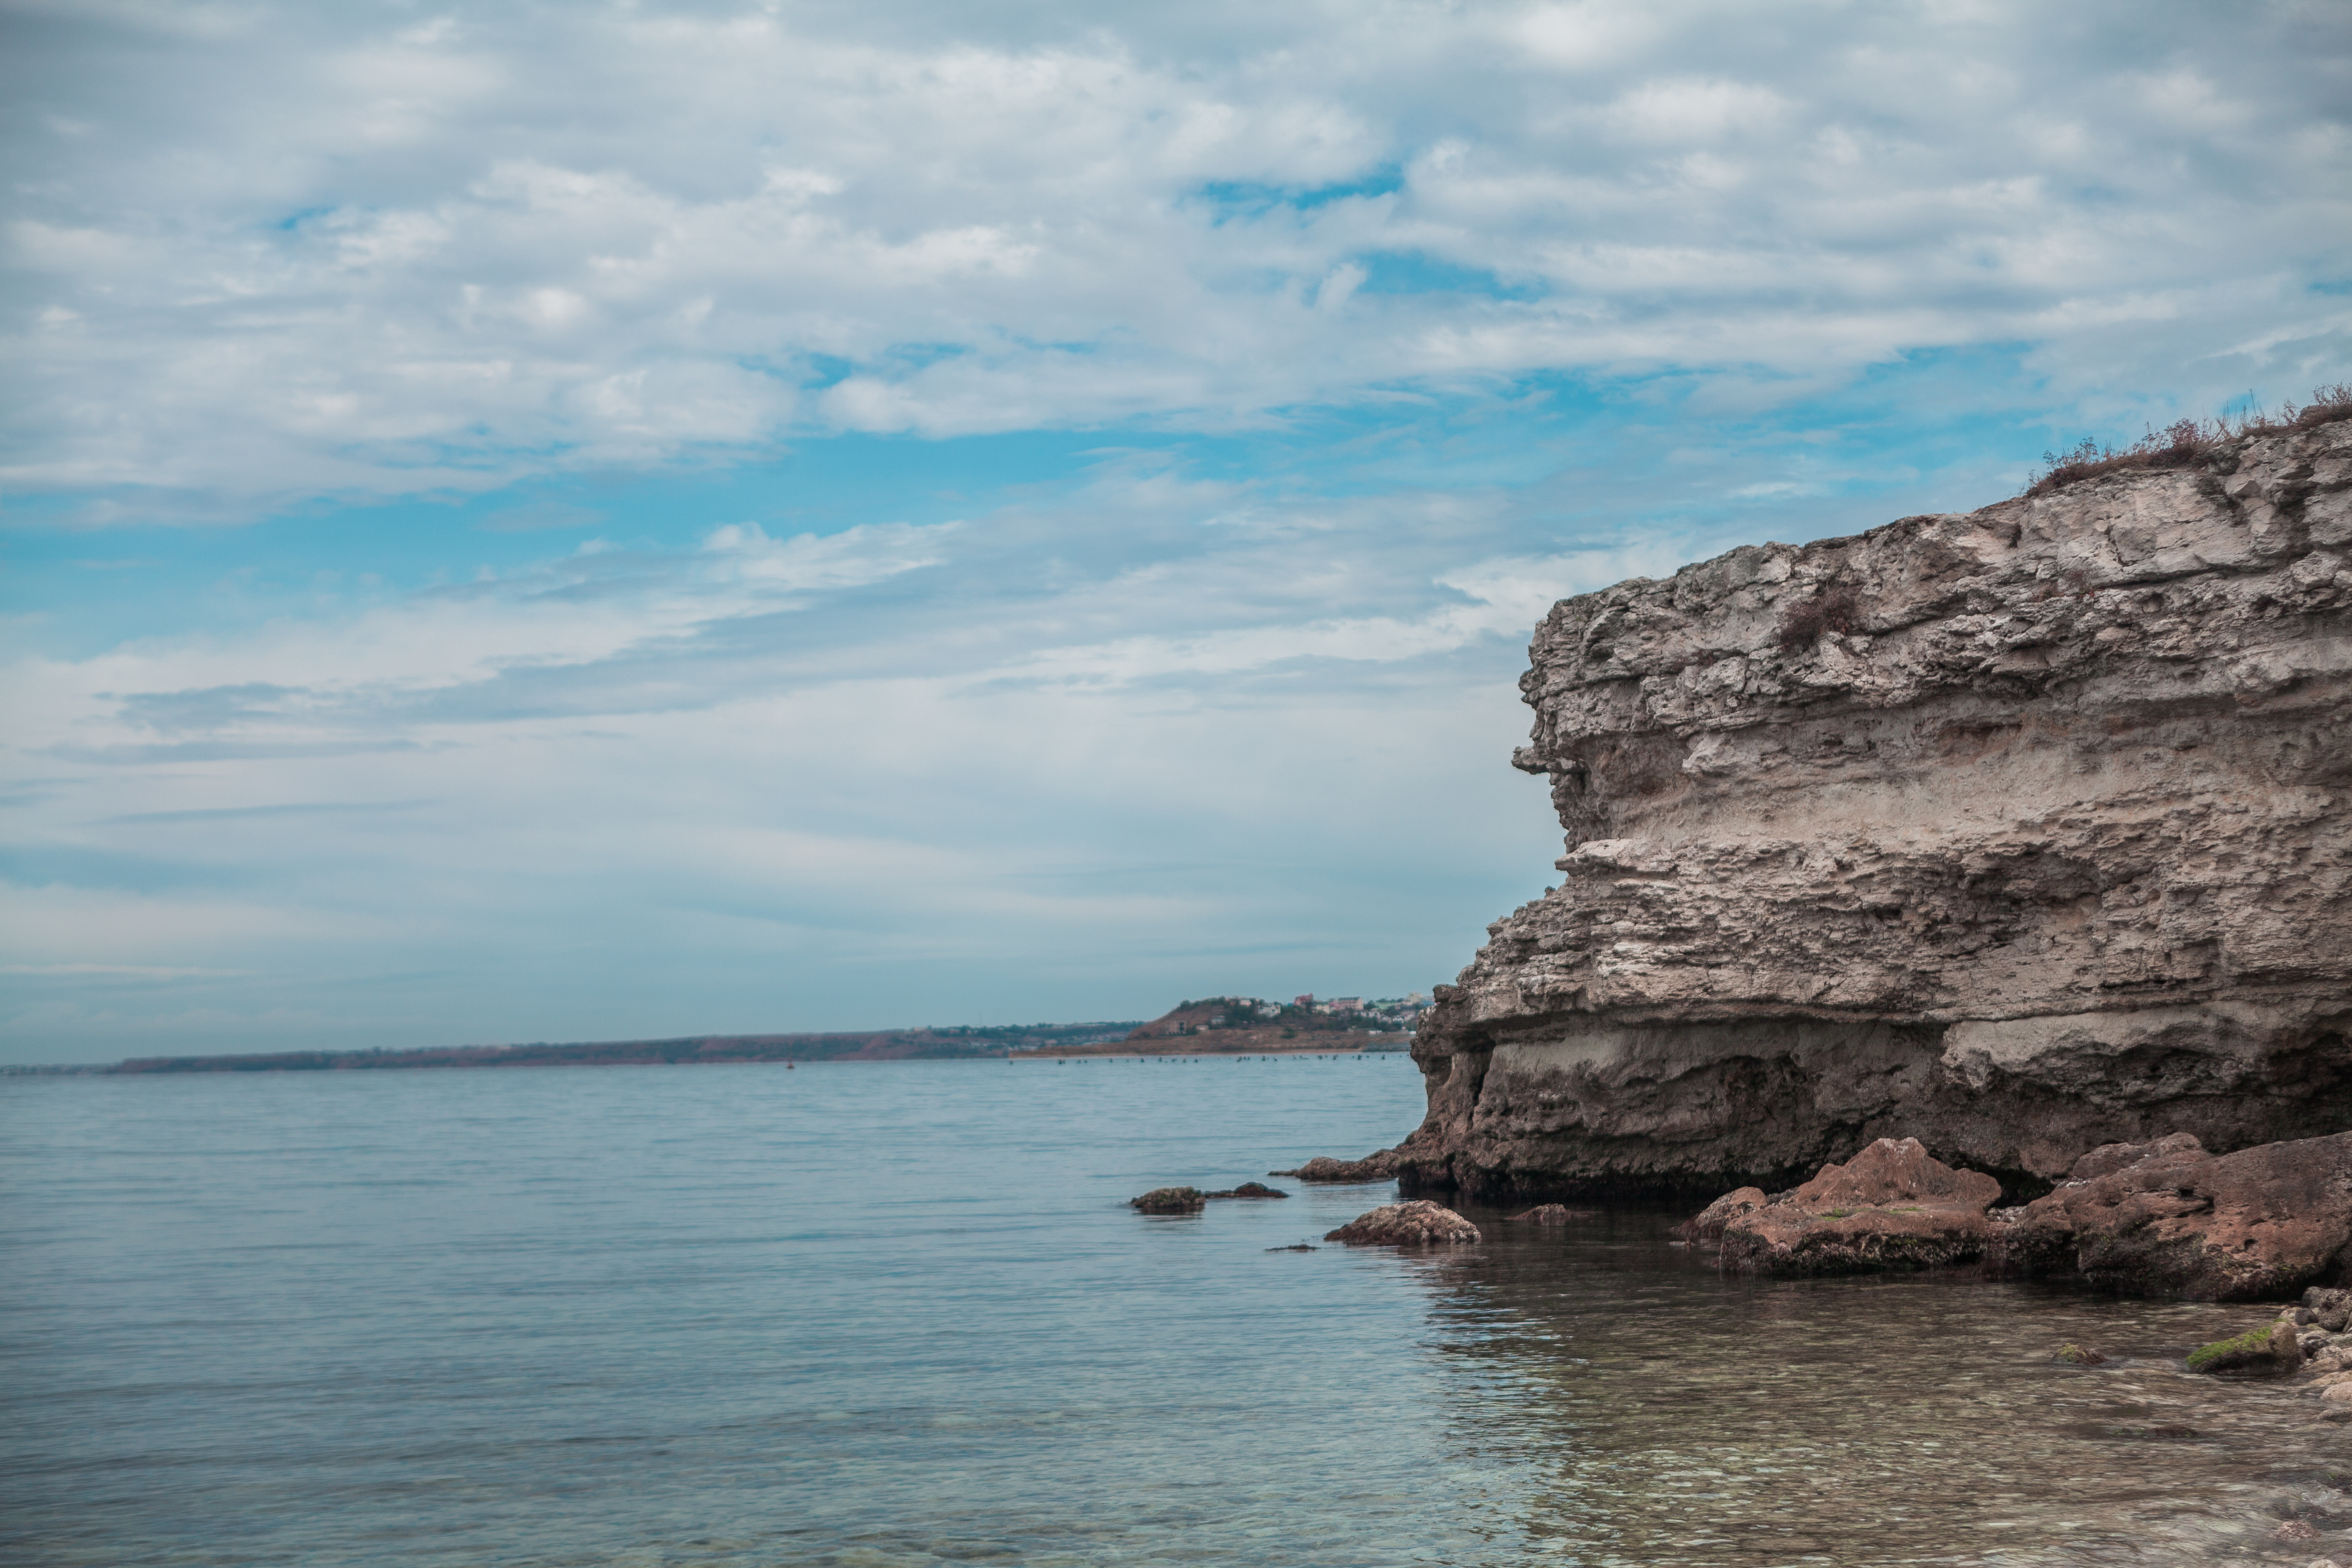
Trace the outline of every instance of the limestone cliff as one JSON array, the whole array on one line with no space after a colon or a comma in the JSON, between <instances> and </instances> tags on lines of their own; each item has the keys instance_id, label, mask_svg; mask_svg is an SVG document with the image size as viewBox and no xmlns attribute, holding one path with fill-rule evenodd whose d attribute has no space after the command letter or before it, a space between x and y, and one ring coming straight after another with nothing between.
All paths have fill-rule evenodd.
<instances>
[{"instance_id":1,"label":"limestone cliff","mask_svg":"<svg viewBox=\"0 0 2352 1568\"><path fill-rule=\"evenodd\" d=\"M1426 1076L1428 1119L1384 1164L1411 1185L1498 1197L1681 1191L1789 1184L1885 1136L1917 1135L1938 1158L2025 1178L2055 1176L2089 1147L2189 1132L2216 1152L2352 1128L2352 421L2227 444L2200 467L2112 474L1968 514L1912 517L1851 538L1752 549L1559 603L1536 633L1522 691L1538 716L1517 766L1548 775L1568 842L1559 887L1508 915L1424 1021L1414 1053Z\"/></svg>"}]
</instances>

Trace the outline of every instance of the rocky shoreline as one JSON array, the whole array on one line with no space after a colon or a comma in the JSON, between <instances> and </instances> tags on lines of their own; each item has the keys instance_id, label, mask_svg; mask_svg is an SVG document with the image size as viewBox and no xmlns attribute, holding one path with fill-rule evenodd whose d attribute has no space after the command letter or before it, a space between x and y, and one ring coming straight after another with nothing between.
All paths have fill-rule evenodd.
<instances>
[{"instance_id":1,"label":"rocky shoreline","mask_svg":"<svg viewBox=\"0 0 2352 1568\"><path fill-rule=\"evenodd\" d=\"M2352 427L2341 415L2222 444L2187 467L2102 475L1972 512L1909 517L1853 538L1753 549L1560 602L1537 630L1522 689L1536 723L1515 764L1547 777L1566 838L1557 886L1489 926L1487 942L1424 1019L1412 1052L1425 1076L1427 1116L1403 1144L1364 1161L1313 1162L1301 1180L1396 1176L1409 1191L1495 1201L1706 1198L1742 1185L1780 1190L1885 1137L1916 1137L1938 1160L1991 1174L2014 1200L2051 1190L2089 1149L2188 1134L2216 1155L2342 1133L2352 1122Z\"/></svg>"},{"instance_id":2,"label":"rocky shoreline","mask_svg":"<svg viewBox=\"0 0 2352 1568\"><path fill-rule=\"evenodd\" d=\"M2309 1285L2352 1282L2352 420L2340 409L2206 450L2192 466L2099 475L1969 513L1912 517L1854 538L1748 549L1559 603L1537 631L1522 690L1536 724L1515 764L1547 776L1567 841L1558 886L1506 917L1424 1019L1412 1052L1424 1075L1427 1115L1404 1142L1360 1159L1318 1158L1285 1174L1319 1184L1396 1179L1405 1195L1509 1203L1602 1199L1703 1203L1728 1191L1789 1192L1890 1138L1990 1184L1995 1197L1832 1225L1818 1212L1779 1244L1811 1268L1861 1251L2078 1279L2109 1290L2234 1300L2284 1299Z\"/></svg>"},{"instance_id":3,"label":"rocky shoreline","mask_svg":"<svg viewBox=\"0 0 2352 1568\"><path fill-rule=\"evenodd\" d=\"M1978 1355L1992 1351L2011 1388L2023 1373L2052 1428L2094 1442L2214 1448L2263 1434L2262 1483L2225 1509L2222 1530L2240 1549L2227 1562L2297 1568L2352 1567L2352 1290L2309 1284L2289 1304L2239 1316L2225 1286L2276 1291L2328 1242L2308 1225L2275 1223L2296 1197L2276 1176L2314 1164L2309 1150L2283 1161L2210 1155L2186 1138L2091 1151L2049 1195L2005 1206L1994 1177L1937 1162L1917 1140L1883 1140L1786 1192L1738 1189L1673 1228L1678 1255L1725 1279L1724 1303L1755 1302L1781 1336L1853 1338L1848 1313L1859 1306L1893 1329L1923 1322L1968 1325ZM1371 1207L1320 1237L1327 1245L1403 1250L1441 1279L1516 1282L1532 1308L1554 1298L1564 1280L1628 1245L1660 1248L1667 1220L1655 1207L1576 1209L1554 1203L1507 1215L1473 1205L1475 1218L1426 1198L1405 1197ZM2109 1252L2129 1232L2141 1294L2168 1299L2125 1310L2093 1306L2129 1282L2118 1276L2092 1283L2077 1266L2048 1266L2050 1234L2063 1230L2074 1251ZM1889 1311L1832 1276L1912 1274L1936 1306ZM2064 1322L2037 1351L1996 1323ZM1197 1215L1211 1193L1160 1188L1135 1204L1175 1195L1190 1201L1161 1212ZM2210 1305L2189 1309L2182 1280L2205 1280ZM2086 1449L2081 1462L2134 1463L2123 1449ZM2077 1288L2051 1293L2020 1287L2052 1279ZM2169 1213L2152 1220L2133 1206L2159 1199ZM1305 1241L1263 1250L1314 1252Z\"/></svg>"},{"instance_id":4,"label":"rocky shoreline","mask_svg":"<svg viewBox=\"0 0 2352 1568\"><path fill-rule=\"evenodd\" d=\"M1536 719L1515 765L1547 777L1565 837L1558 885L1500 920L1418 1032L1427 1114L1396 1147L1271 1173L1321 1185L1390 1183L1418 1207L1408 1224L1381 1208L1348 1228L1387 1246L1465 1245L1477 1229L1442 1205L1675 1201L1700 1210L1681 1232L1727 1273L1760 1281L1919 1271L1961 1282L2042 1281L2147 1301L2287 1303L2161 1365L2077 1342L2051 1348L2071 1375L2179 1378L2215 1391L2244 1379L2308 1396L2314 1452L2344 1455L2352 1390L2352 426L2339 404L2326 416L2220 444L2184 468L2098 475L1970 513L1909 517L1852 538L1748 549L1559 603L1537 631L1521 691ZM2306 1500L2264 1533L2263 1555L2326 1545L2315 1568L2352 1562L2352 1514ZM2197 1437L2159 1421L2142 1436Z\"/></svg>"}]
</instances>

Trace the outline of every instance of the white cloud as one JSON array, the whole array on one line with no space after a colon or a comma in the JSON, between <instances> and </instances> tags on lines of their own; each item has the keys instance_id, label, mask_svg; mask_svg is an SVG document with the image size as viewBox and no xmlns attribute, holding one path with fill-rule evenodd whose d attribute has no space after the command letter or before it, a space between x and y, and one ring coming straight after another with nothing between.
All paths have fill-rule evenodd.
<instances>
[{"instance_id":1,"label":"white cloud","mask_svg":"<svg viewBox=\"0 0 2352 1568\"><path fill-rule=\"evenodd\" d=\"M2291 10L2246 13L2221 29L2196 5L2053 14L2024 4L1895 12L1624 3L1506 8L1233 8L1178 17L1047 9L781 13L592 6L547 16L497 5L376 32L369 11L171 13L116 6L77 35L51 34L21 112L78 132L35 134L9 204L13 448L0 476L17 487L161 486L244 496L478 487L550 467L641 464L831 429L946 433L1156 420L1217 427L1424 379L1545 370L1843 371L1906 350L2034 339L2075 376L2113 373L2112 346L2082 325L2127 314L2175 365L2267 331L2342 338L2326 301L2292 287L2343 273L2352 214L2338 40ZM1412 280L1427 259L1517 288ZM1366 192L1298 205L1293 195L1351 181ZM151 27L178 29L178 53L146 47ZM2194 67L2159 43L2194 36Z\"/></svg>"},{"instance_id":2,"label":"white cloud","mask_svg":"<svg viewBox=\"0 0 2352 1568\"><path fill-rule=\"evenodd\" d=\"M1540 786L1510 772L1521 643L1554 599L1770 535L1805 538L1993 497L2061 414L2119 425L2345 376L2351 141L2336 90L2346 47L2310 12L2194 7L1651 4L1098 6L1045 1L765 8L711 6L20 7L0 294L9 520L26 528L275 515L269 528L95 546L11 559L59 596L8 620L4 1034L79 1051L590 1036L1130 1009L1212 988L1343 990L1439 978L1497 908L1541 884L1556 837ZM429 501L375 510L310 503L517 489L452 531ZM904 436L1015 433L946 448Z\"/></svg>"}]
</instances>

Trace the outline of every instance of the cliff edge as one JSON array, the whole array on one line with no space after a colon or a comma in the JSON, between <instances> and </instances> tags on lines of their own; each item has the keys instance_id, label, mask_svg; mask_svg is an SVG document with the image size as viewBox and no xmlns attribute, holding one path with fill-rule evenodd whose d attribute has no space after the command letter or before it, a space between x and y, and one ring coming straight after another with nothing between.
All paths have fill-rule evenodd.
<instances>
[{"instance_id":1,"label":"cliff edge","mask_svg":"<svg viewBox=\"0 0 2352 1568\"><path fill-rule=\"evenodd\" d=\"M1489 927L1489 940L1423 1021L1413 1053L1425 1075L1428 1117L1402 1146L1375 1158L1411 1186L1507 1197L1700 1193L1789 1185L1885 1137L1916 1136L1937 1159L1996 1172L2026 1197L2094 1146L2190 1133L2215 1153L2352 1128L2352 420L2224 442L2193 468L2111 473L1967 514L1911 517L1851 538L1752 549L1559 603L1536 632L1521 689L1538 716L1516 766L1547 775L1567 840L1560 885Z\"/></svg>"}]
</instances>

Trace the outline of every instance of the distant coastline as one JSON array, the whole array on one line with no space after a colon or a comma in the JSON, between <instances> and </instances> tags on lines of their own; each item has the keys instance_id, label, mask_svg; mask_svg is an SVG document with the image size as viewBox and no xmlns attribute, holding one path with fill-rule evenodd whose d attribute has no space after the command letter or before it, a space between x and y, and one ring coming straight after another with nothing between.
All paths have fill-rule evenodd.
<instances>
[{"instance_id":1,"label":"distant coastline","mask_svg":"<svg viewBox=\"0 0 2352 1568\"><path fill-rule=\"evenodd\" d=\"M987 1059L1035 1049L1080 1045L1123 1038L1135 1025L1133 1020L1063 1024L934 1027L842 1032L683 1037L674 1039L333 1051L327 1051L143 1058L92 1068L17 1069L16 1072L91 1072L107 1075L209 1072L328 1071L894 1061L925 1059Z\"/></svg>"},{"instance_id":2,"label":"distant coastline","mask_svg":"<svg viewBox=\"0 0 2352 1568\"><path fill-rule=\"evenodd\" d=\"M137 1058L113 1063L0 1066L0 1076L110 1075L628 1066L1045 1058L1402 1051L1409 1048L1423 1000L1419 993L1405 1000L1317 1002L1311 996L1280 1004L1232 996L1184 1001L1156 1019L906 1028L849 1031L690 1036L654 1040L236 1053Z\"/></svg>"}]
</instances>

